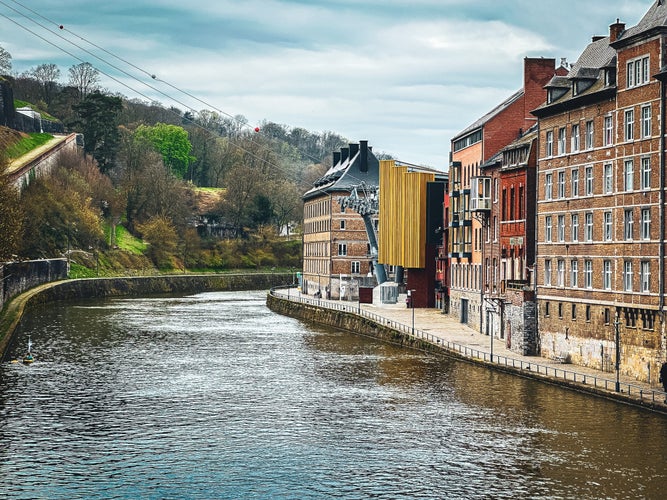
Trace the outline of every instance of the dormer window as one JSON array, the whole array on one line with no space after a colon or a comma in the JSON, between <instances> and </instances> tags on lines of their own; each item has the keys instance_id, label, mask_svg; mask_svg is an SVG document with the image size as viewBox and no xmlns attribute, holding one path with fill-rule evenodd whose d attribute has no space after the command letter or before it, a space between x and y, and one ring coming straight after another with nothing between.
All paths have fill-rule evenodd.
<instances>
[{"instance_id":1,"label":"dormer window","mask_svg":"<svg viewBox=\"0 0 667 500\"><path fill-rule=\"evenodd\" d=\"M609 68L608 68L604 70L604 80L605 86L614 86L616 83L616 73L615 69Z\"/></svg>"}]
</instances>

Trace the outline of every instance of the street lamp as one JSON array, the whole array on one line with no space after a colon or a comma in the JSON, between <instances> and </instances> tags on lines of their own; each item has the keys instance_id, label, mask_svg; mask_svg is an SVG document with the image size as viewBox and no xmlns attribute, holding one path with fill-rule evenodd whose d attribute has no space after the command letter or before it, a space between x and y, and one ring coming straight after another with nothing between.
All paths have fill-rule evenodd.
<instances>
[{"instance_id":1,"label":"street lamp","mask_svg":"<svg viewBox=\"0 0 667 500\"><path fill-rule=\"evenodd\" d=\"M409 291L408 289L408 294L410 297L410 305L412 309L412 334L414 337L415 331L415 322L414 301L414 295L415 289L410 289Z\"/></svg>"},{"instance_id":2,"label":"street lamp","mask_svg":"<svg viewBox=\"0 0 667 500\"><path fill-rule=\"evenodd\" d=\"M617 314L614 324L615 330L615 348L616 354L615 358L616 381L615 388L616 392L620 392L620 329L619 331L620 322Z\"/></svg>"}]
</instances>

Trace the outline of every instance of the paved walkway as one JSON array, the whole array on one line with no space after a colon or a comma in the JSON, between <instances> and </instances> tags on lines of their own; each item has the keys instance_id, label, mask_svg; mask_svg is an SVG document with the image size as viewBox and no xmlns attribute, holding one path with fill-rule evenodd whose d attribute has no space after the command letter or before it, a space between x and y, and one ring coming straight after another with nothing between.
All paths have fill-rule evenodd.
<instances>
[{"instance_id":1,"label":"paved walkway","mask_svg":"<svg viewBox=\"0 0 667 500\"><path fill-rule=\"evenodd\" d=\"M491 363L491 337L473 329L442 313L439 309L408 309L405 304L405 295L400 295L396 304L360 304L353 302L315 299L311 296L301 295L298 289L294 288L287 290L277 290L276 294L285 297L289 294L290 299L305 301L313 304L386 319L384 323L412 335L414 317L414 331L416 336L446 347L453 348L462 356L478 361ZM643 406L649 406L658 411L667 413L667 405L663 403L665 396L661 386L654 386L625 375L619 375L620 392L616 392L616 374L601 371L583 366L561 363L557 361L537 356L524 356L507 349L504 339L493 338L493 363L502 367L509 366L514 371L520 371L536 378L545 378L574 388L578 387L601 395L631 403L635 401Z\"/></svg>"}]
</instances>

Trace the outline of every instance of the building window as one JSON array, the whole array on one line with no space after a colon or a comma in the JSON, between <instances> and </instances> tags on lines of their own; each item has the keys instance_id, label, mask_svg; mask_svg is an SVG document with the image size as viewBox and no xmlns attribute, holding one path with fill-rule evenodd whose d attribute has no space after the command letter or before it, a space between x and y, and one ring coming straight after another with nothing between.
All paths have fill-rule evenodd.
<instances>
[{"instance_id":1,"label":"building window","mask_svg":"<svg viewBox=\"0 0 667 500\"><path fill-rule=\"evenodd\" d=\"M565 263L565 261L560 259L559 259L557 262L557 286L562 287L564 286Z\"/></svg>"},{"instance_id":2,"label":"building window","mask_svg":"<svg viewBox=\"0 0 667 500\"><path fill-rule=\"evenodd\" d=\"M578 242L579 240L579 215L577 214L572 214L571 217L571 237L573 242Z\"/></svg>"},{"instance_id":3,"label":"building window","mask_svg":"<svg viewBox=\"0 0 667 500\"><path fill-rule=\"evenodd\" d=\"M571 319L574 320L576 319L576 304L572 303L574 304L571 304Z\"/></svg>"},{"instance_id":4,"label":"building window","mask_svg":"<svg viewBox=\"0 0 667 500\"><path fill-rule=\"evenodd\" d=\"M593 212L589 212L585 214L585 241L590 242L593 240Z\"/></svg>"},{"instance_id":5,"label":"building window","mask_svg":"<svg viewBox=\"0 0 667 500\"><path fill-rule=\"evenodd\" d=\"M624 183L625 191L632 191L634 188L634 164L633 160L625 160L624 165Z\"/></svg>"},{"instance_id":6,"label":"building window","mask_svg":"<svg viewBox=\"0 0 667 500\"><path fill-rule=\"evenodd\" d=\"M642 157L641 160L641 190L649 190L651 182L651 168L650 157Z\"/></svg>"},{"instance_id":7,"label":"building window","mask_svg":"<svg viewBox=\"0 0 667 500\"><path fill-rule=\"evenodd\" d=\"M544 282L545 286L551 286L552 275L552 271L551 260L545 260L544 265Z\"/></svg>"},{"instance_id":8,"label":"building window","mask_svg":"<svg viewBox=\"0 0 667 500\"><path fill-rule=\"evenodd\" d=\"M579 195L579 170L574 168L571 172L571 196L574 197L578 197Z\"/></svg>"},{"instance_id":9,"label":"building window","mask_svg":"<svg viewBox=\"0 0 667 500\"><path fill-rule=\"evenodd\" d=\"M585 260L584 265L584 278L585 282L584 284L585 288L592 288L592 268L593 268L591 260Z\"/></svg>"},{"instance_id":10,"label":"building window","mask_svg":"<svg viewBox=\"0 0 667 500\"><path fill-rule=\"evenodd\" d=\"M341 256L346 256L347 254L347 244L343 243L339 244L338 245L338 255Z\"/></svg>"},{"instance_id":11,"label":"building window","mask_svg":"<svg viewBox=\"0 0 667 500\"><path fill-rule=\"evenodd\" d=\"M563 127L558 130L558 155L562 155L566 154L566 131L565 127Z\"/></svg>"},{"instance_id":12,"label":"building window","mask_svg":"<svg viewBox=\"0 0 667 500\"><path fill-rule=\"evenodd\" d=\"M603 141L603 146L608 146L613 144L613 117L609 115L604 117Z\"/></svg>"},{"instance_id":13,"label":"building window","mask_svg":"<svg viewBox=\"0 0 667 500\"><path fill-rule=\"evenodd\" d=\"M630 141L634 139L634 109L629 109L625 111L624 116L624 120L625 140Z\"/></svg>"},{"instance_id":14,"label":"building window","mask_svg":"<svg viewBox=\"0 0 667 500\"><path fill-rule=\"evenodd\" d=\"M633 240L633 209L624 209L624 240Z\"/></svg>"},{"instance_id":15,"label":"building window","mask_svg":"<svg viewBox=\"0 0 667 500\"><path fill-rule=\"evenodd\" d=\"M644 105L641 109L641 130L642 138L647 138L651 137L652 130L652 124L651 122L652 118L651 105Z\"/></svg>"},{"instance_id":16,"label":"building window","mask_svg":"<svg viewBox=\"0 0 667 500\"><path fill-rule=\"evenodd\" d=\"M612 228L613 230L612 221L612 211L606 211L603 215L603 237L604 241L612 241Z\"/></svg>"},{"instance_id":17,"label":"building window","mask_svg":"<svg viewBox=\"0 0 667 500\"><path fill-rule=\"evenodd\" d=\"M588 150L593 148L594 144L594 130L593 121L587 121L586 123L585 138L585 148Z\"/></svg>"},{"instance_id":18,"label":"building window","mask_svg":"<svg viewBox=\"0 0 667 500\"><path fill-rule=\"evenodd\" d=\"M570 285L573 289L574 288L578 287L578 261L576 260L571 260L570 267Z\"/></svg>"},{"instance_id":19,"label":"building window","mask_svg":"<svg viewBox=\"0 0 667 500\"><path fill-rule=\"evenodd\" d=\"M654 328L654 312L649 310L642 310L641 314L642 316L642 327L645 329L649 330L653 330Z\"/></svg>"},{"instance_id":20,"label":"building window","mask_svg":"<svg viewBox=\"0 0 667 500\"><path fill-rule=\"evenodd\" d=\"M613 164L604 164L604 194L608 194L612 193L613 189Z\"/></svg>"},{"instance_id":21,"label":"building window","mask_svg":"<svg viewBox=\"0 0 667 500\"><path fill-rule=\"evenodd\" d=\"M630 88L645 84L649 82L649 56L644 56L627 62L627 67L626 84L627 88Z\"/></svg>"},{"instance_id":22,"label":"building window","mask_svg":"<svg viewBox=\"0 0 667 500\"><path fill-rule=\"evenodd\" d=\"M565 240L565 216L563 215L559 215L557 220L558 228L557 227L558 233L558 241L560 242L564 242Z\"/></svg>"},{"instance_id":23,"label":"building window","mask_svg":"<svg viewBox=\"0 0 667 500\"><path fill-rule=\"evenodd\" d=\"M552 186L553 182L551 173L549 173L545 175L545 200L551 200L552 198Z\"/></svg>"},{"instance_id":24,"label":"building window","mask_svg":"<svg viewBox=\"0 0 667 500\"><path fill-rule=\"evenodd\" d=\"M340 228L341 230L345 230L346 226L346 221L344 220L340 220Z\"/></svg>"},{"instance_id":25,"label":"building window","mask_svg":"<svg viewBox=\"0 0 667 500\"><path fill-rule=\"evenodd\" d=\"M571 148L572 152L576 152L579 151L580 147L580 140L579 133L580 135L579 128L580 128L578 124L573 124L571 130Z\"/></svg>"},{"instance_id":26,"label":"building window","mask_svg":"<svg viewBox=\"0 0 667 500\"><path fill-rule=\"evenodd\" d=\"M624 285L624 291L632 291L632 273L633 275L632 266L632 261L624 261L623 281Z\"/></svg>"},{"instance_id":27,"label":"building window","mask_svg":"<svg viewBox=\"0 0 667 500\"><path fill-rule=\"evenodd\" d=\"M650 240L650 232L651 216L649 208L643 208L641 211L641 240Z\"/></svg>"},{"instance_id":28,"label":"building window","mask_svg":"<svg viewBox=\"0 0 667 500\"><path fill-rule=\"evenodd\" d=\"M641 278L641 291L645 293L650 292L650 263L647 261L642 261L640 270Z\"/></svg>"},{"instance_id":29,"label":"building window","mask_svg":"<svg viewBox=\"0 0 667 500\"><path fill-rule=\"evenodd\" d=\"M563 305L562 303L558 303L558 317L561 318L562 318L563 314Z\"/></svg>"},{"instance_id":30,"label":"building window","mask_svg":"<svg viewBox=\"0 0 667 500\"><path fill-rule=\"evenodd\" d=\"M546 148L546 156L549 157L553 156L553 131L547 131L546 134L546 142L545 140Z\"/></svg>"},{"instance_id":31,"label":"building window","mask_svg":"<svg viewBox=\"0 0 667 500\"><path fill-rule=\"evenodd\" d=\"M585 308L585 311L586 321L589 322L591 321L591 307L588 303Z\"/></svg>"},{"instance_id":32,"label":"building window","mask_svg":"<svg viewBox=\"0 0 667 500\"><path fill-rule=\"evenodd\" d=\"M611 290L612 284L612 262L609 260L605 260L603 263L603 286L605 290Z\"/></svg>"},{"instance_id":33,"label":"building window","mask_svg":"<svg viewBox=\"0 0 667 500\"><path fill-rule=\"evenodd\" d=\"M551 242L552 240L552 217L550 216L546 216L545 219L545 242Z\"/></svg>"},{"instance_id":34,"label":"building window","mask_svg":"<svg viewBox=\"0 0 667 500\"><path fill-rule=\"evenodd\" d=\"M358 261L353 261L351 264L351 273L354 274L359 274L360 272L360 262Z\"/></svg>"},{"instance_id":35,"label":"building window","mask_svg":"<svg viewBox=\"0 0 667 500\"><path fill-rule=\"evenodd\" d=\"M585 169L585 185L586 195L592 195L593 193L593 167L588 165Z\"/></svg>"},{"instance_id":36,"label":"building window","mask_svg":"<svg viewBox=\"0 0 667 500\"><path fill-rule=\"evenodd\" d=\"M547 302L545 304L545 315L547 318L550 314L550 304L551 303Z\"/></svg>"},{"instance_id":37,"label":"building window","mask_svg":"<svg viewBox=\"0 0 667 500\"><path fill-rule=\"evenodd\" d=\"M560 171L559 173L558 171L558 186L557 188L558 192L558 198L560 199L565 198L565 173L564 171Z\"/></svg>"},{"instance_id":38,"label":"building window","mask_svg":"<svg viewBox=\"0 0 667 500\"><path fill-rule=\"evenodd\" d=\"M609 308L605 308L604 311L604 322L606 325L610 324L611 315L610 314L610 310Z\"/></svg>"}]
</instances>

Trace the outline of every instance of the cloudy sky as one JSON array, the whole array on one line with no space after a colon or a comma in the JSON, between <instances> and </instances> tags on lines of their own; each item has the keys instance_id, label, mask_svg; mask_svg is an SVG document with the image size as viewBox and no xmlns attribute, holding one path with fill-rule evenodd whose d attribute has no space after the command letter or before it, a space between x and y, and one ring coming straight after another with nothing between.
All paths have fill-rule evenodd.
<instances>
[{"instance_id":1,"label":"cloudy sky","mask_svg":"<svg viewBox=\"0 0 667 500\"><path fill-rule=\"evenodd\" d=\"M244 115L252 128L265 120L318 132L333 131L355 142L367 138L376 151L384 151L405 162L446 169L451 138L522 86L523 57L550 57L574 62L594 34L608 34L608 26L618 18L629 26L636 24L655 0L364 0L116 0L109 2L91 0L0 0L0 45L12 54L14 72L22 72L43 63L54 63L60 66L64 83L68 67L87 60L103 72L103 86L132 98L154 100L183 109L216 109L230 115Z\"/></svg>"}]
</instances>

